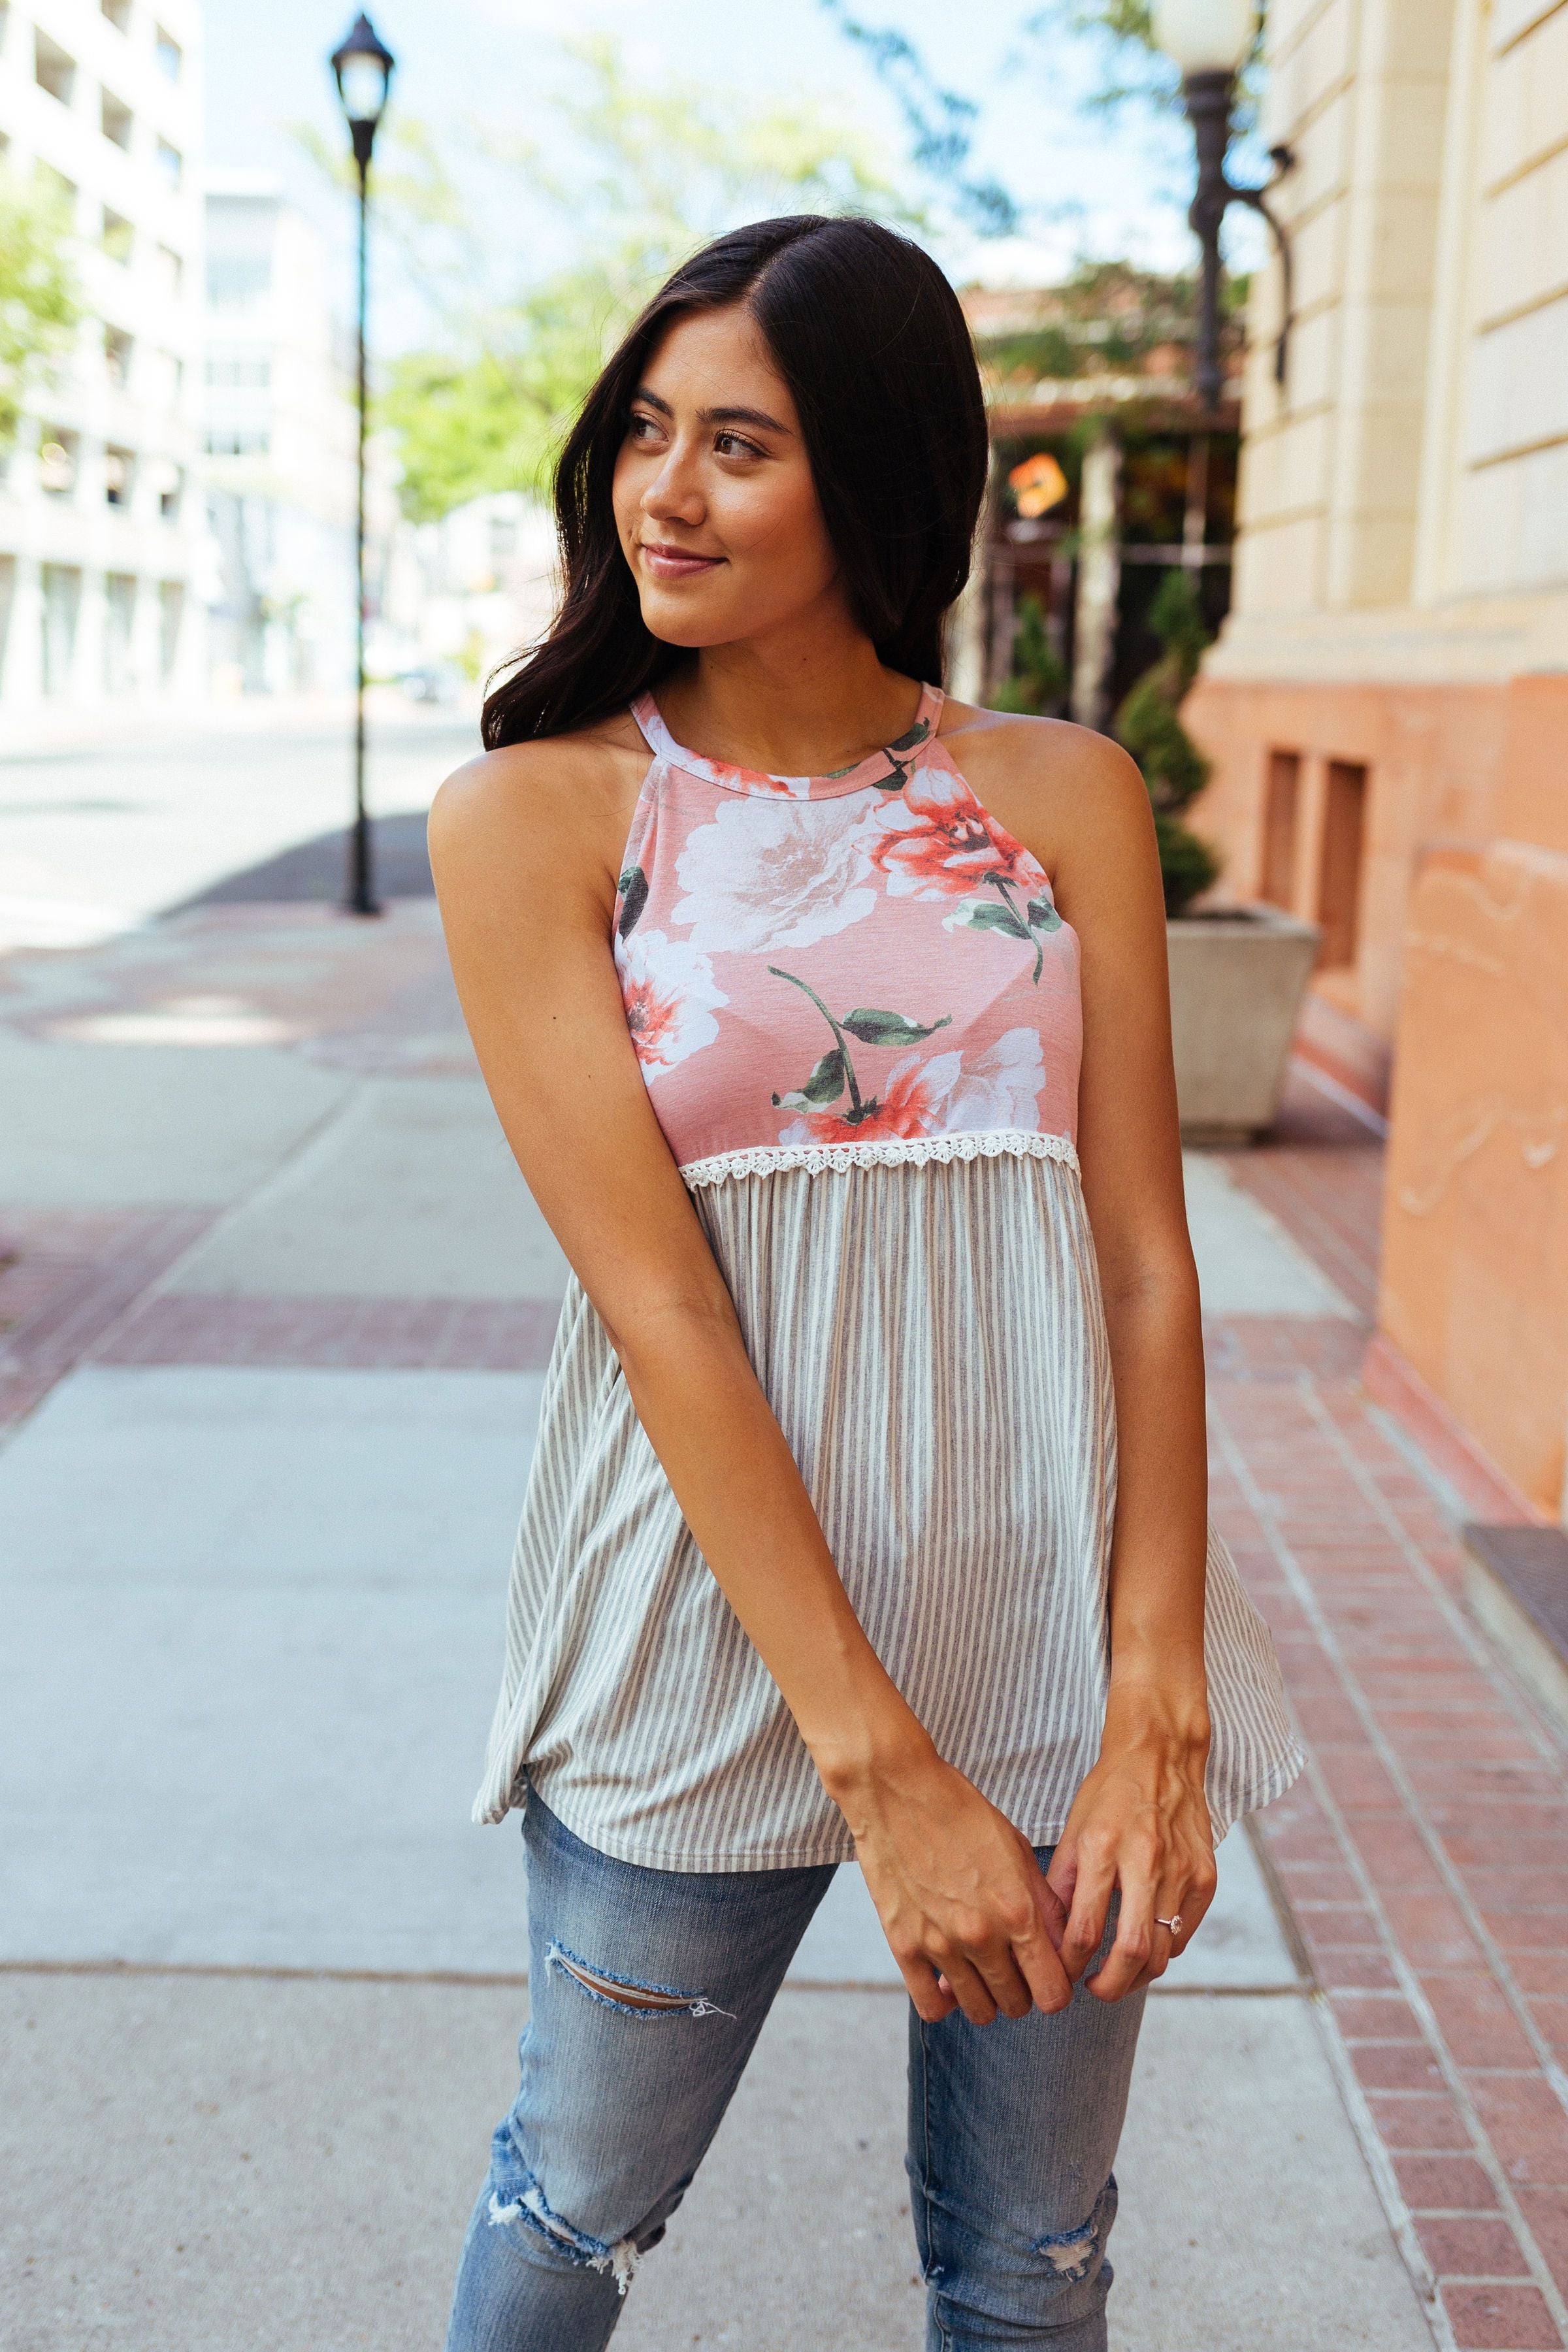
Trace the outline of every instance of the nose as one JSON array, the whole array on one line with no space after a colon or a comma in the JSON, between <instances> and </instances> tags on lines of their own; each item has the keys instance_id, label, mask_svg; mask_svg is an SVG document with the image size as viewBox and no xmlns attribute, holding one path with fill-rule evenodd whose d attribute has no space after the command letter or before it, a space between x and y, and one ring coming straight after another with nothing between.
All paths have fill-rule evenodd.
<instances>
[{"instance_id":1,"label":"nose","mask_svg":"<svg viewBox=\"0 0 1568 2352\"><path fill-rule=\"evenodd\" d=\"M653 520L677 520L693 528L704 520L706 509L692 454L679 438L671 444L659 468L642 494L640 501L643 511Z\"/></svg>"}]
</instances>

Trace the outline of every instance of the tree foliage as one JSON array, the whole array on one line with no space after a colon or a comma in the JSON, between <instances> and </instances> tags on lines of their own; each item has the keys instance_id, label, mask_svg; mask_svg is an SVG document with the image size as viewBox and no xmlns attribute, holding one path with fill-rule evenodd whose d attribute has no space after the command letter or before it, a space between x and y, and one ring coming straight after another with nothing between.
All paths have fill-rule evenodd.
<instances>
[{"instance_id":1,"label":"tree foliage","mask_svg":"<svg viewBox=\"0 0 1568 2352\"><path fill-rule=\"evenodd\" d=\"M685 78L663 86L627 72L613 42L599 37L564 50L565 77L549 102L561 134L548 148L571 159L563 172L540 146L473 135L490 181L484 205L445 163L428 128L404 116L386 126L387 161L376 176L377 215L432 318L429 342L392 364L378 409L400 446L406 511L427 520L483 492L543 487L565 426L616 339L664 277L697 245L728 226L783 211L866 212L917 227L923 217L894 184L865 132L804 100L761 102ZM511 283L493 279L496 219L537 223L555 266Z\"/></svg>"},{"instance_id":2,"label":"tree foliage","mask_svg":"<svg viewBox=\"0 0 1568 2352\"><path fill-rule=\"evenodd\" d=\"M1042 601L1035 594L1025 594L1018 603L1009 676L992 696L990 707L1000 710L1037 715L1055 715L1059 709L1068 686L1065 667L1049 639Z\"/></svg>"},{"instance_id":3,"label":"tree foliage","mask_svg":"<svg viewBox=\"0 0 1568 2352\"><path fill-rule=\"evenodd\" d=\"M1209 847L1182 822L1180 814L1207 782L1211 764L1187 733L1178 715L1210 639L1191 578L1184 571L1165 572L1149 612L1150 625L1164 649L1161 657L1133 685L1115 714L1114 734L1139 764L1152 806L1168 915L1177 915L1217 877L1220 864Z\"/></svg>"},{"instance_id":4,"label":"tree foliage","mask_svg":"<svg viewBox=\"0 0 1568 2352\"><path fill-rule=\"evenodd\" d=\"M1155 47L1151 0L1048 0L1025 23L1025 35L1045 56L1052 53L1065 36L1092 38L1099 47L1099 78L1088 101L1092 110L1113 113L1133 101L1175 110L1180 106L1180 79L1173 62ZM1255 129L1263 45L1264 8L1260 5L1254 41L1239 75L1235 121L1243 136Z\"/></svg>"},{"instance_id":5,"label":"tree foliage","mask_svg":"<svg viewBox=\"0 0 1568 2352\"><path fill-rule=\"evenodd\" d=\"M49 363L68 348L81 313L69 252L70 226L65 199L37 173L27 179L0 164L0 452L14 443L27 391L46 378Z\"/></svg>"}]
</instances>

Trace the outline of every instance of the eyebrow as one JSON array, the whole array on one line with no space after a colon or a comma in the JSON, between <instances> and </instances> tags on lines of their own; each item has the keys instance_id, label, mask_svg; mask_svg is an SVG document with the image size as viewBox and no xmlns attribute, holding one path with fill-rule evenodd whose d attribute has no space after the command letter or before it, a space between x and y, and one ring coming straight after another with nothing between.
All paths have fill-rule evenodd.
<instances>
[{"instance_id":1,"label":"eyebrow","mask_svg":"<svg viewBox=\"0 0 1568 2352\"><path fill-rule=\"evenodd\" d=\"M782 434L791 434L791 428L766 412L748 407L731 405L706 408L699 411L700 421L705 424L725 424L748 425ZM670 404L643 385L633 395L633 400L644 402L665 416L673 418L674 411Z\"/></svg>"}]
</instances>

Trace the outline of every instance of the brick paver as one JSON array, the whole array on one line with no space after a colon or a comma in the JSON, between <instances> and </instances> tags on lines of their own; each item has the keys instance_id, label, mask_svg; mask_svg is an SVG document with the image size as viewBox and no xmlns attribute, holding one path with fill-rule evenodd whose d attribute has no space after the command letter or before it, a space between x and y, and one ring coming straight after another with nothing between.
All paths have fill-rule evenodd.
<instances>
[{"instance_id":1,"label":"brick paver","mask_svg":"<svg viewBox=\"0 0 1568 2352\"><path fill-rule=\"evenodd\" d=\"M1268 1851L1326 1999L1363 2102L1369 2147L1415 2260L1436 2281L1447 2338L1461 2352L1531 2352L1568 2344L1568 1748L1465 1613L1455 1528L1415 1450L1369 1400L1353 1362L1308 1326L1292 1336L1258 1332L1229 1357L1210 1346L1214 1511L1273 1631L1311 1763L1298 1787L1260 1818ZM1381 1150L1297 1086L1284 1136L1254 1156L1233 1155L1230 1166L1363 1312L1375 1275L1373 1211L1381 1192Z\"/></svg>"},{"instance_id":2,"label":"brick paver","mask_svg":"<svg viewBox=\"0 0 1568 2352\"><path fill-rule=\"evenodd\" d=\"M210 1212L159 1208L145 1212L6 1212L0 1221L0 1426L19 1420L115 1326L149 1286L193 1244L211 1222Z\"/></svg>"},{"instance_id":3,"label":"brick paver","mask_svg":"<svg viewBox=\"0 0 1568 2352\"><path fill-rule=\"evenodd\" d=\"M237 1297L175 1293L151 1297L113 1331L95 1360L118 1364L237 1365L333 1369L537 1370L547 1364L559 1313L557 1302L342 1297Z\"/></svg>"}]
</instances>

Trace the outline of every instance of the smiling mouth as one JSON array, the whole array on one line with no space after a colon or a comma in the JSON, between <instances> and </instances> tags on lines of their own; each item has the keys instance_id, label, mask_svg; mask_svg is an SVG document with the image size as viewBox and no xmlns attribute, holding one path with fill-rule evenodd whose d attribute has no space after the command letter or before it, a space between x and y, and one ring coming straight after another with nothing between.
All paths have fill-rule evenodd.
<instances>
[{"instance_id":1,"label":"smiling mouth","mask_svg":"<svg viewBox=\"0 0 1568 2352\"><path fill-rule=\"evenodd\" d=\"M656 579L670 582L695 578L710 572L725 560L720 557L700 555L662 542L638 542L638 551L646 568Z\"/></svg>"}]
</instances>

